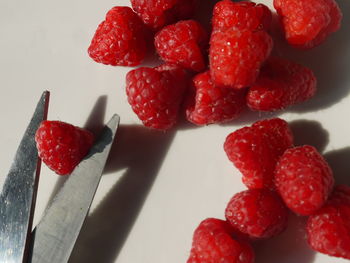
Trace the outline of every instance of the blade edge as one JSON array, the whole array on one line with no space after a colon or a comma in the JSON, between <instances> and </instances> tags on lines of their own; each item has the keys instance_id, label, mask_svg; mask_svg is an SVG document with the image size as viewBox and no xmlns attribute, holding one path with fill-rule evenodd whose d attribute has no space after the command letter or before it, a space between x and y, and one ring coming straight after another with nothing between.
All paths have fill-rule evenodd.
<instances>
[{"instance_id":1,"label":"blade edge","mask_svg":"<svg viewBox=\"0 0 350 263\"><path fill-rule=\"evenodd\" d=\"M3 186L0 197L0 262L21 262L25 261L28 247L28 241L32 224L34 210L41 163L36 149L35 134L41 122L47 118L49 98L50 92L44 91L38 103L17 150L12 164Z\"/></svg>"}]
</instances>

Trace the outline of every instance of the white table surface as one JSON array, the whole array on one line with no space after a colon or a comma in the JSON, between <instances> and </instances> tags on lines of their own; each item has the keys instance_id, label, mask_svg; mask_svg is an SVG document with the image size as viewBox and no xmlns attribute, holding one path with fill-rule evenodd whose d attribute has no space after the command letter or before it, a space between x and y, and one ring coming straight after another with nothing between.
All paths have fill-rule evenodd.
<instances>
[{"instance_id":1,"label":"white table surface","mask_svg":"<svg viewBox=\"0 0 350 263\"><path fill-rule=\"evenodd\" d=\"M337 182L350 184L350 126L349 122L350 106L350 2L346 0L338 1L344 14L342 29L331 37L321 46L310 51L297 51L277 44L277 53L308 66L314 70L319 82L317 95L311 101L276 114L244 113L240 119L227 124L196 128L189 124L182 124L178 128L166 133L150 131L142 126L128 104L125 93L124 80L129 68L107 66L93 62L88 56L86 51L97 25L102 21L107 10L116 5L128 5L128 0L113 1L69 0L54 1L36 0L29 1L1 0L0 5L0 122L0 181L7 174L17 147L37 101L43 90L51 90L49 120L59 120L94 129L99 127L115 113L121 115L121 123L113 150L90 212L70 261L72 263L137 263L173 263L186 262L190 250L193 231L200 221L208 217L223 218L225 206L233 194L244 189L239 173L227 159L222 146L226 136L236 129L260 119L278 115L291 122L298 144L312 144L324 153L334 170ZM271 240L256 244L257 263L340 263L348 261L312 252L307 247L301 227L304 219L291 216L290 225L286 232ZM40 181L34 224L38 222L49 201L65 180L43 166ZM201 5L209 5L212 0L204 0ZM272 0L261 1L271 7Z\"/></svg>"}]
</instances>

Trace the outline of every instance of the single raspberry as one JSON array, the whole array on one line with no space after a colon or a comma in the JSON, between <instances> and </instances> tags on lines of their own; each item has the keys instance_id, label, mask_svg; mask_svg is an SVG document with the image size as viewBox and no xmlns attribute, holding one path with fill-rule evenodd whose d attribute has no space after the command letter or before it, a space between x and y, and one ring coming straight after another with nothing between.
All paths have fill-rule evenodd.
<instances>
[{"instance_id":1,"label":"single raspberry","mask_svg":"<svg viewBox=\"0 0 350 263\"><path fill-rule=\"evenodd\" d=\"M176 66L168 65L163 65L157 68L150 68L142 67L129 72L126 77L126 92L128 97L128 101L132 107L133 110L145 126L156 129L165 130L171 128L176 123L180 106L184 92L188 85L187 73L182 69Z\"/></svg>"},{"instance_id":2,"label":"single raspberry","mask_svg":"<svg viewBox=\"0 0 350 263\"><path fill-rule=\"evenodd\" d=\"M187 263L216 263L220 262L235 263L250 263L254 262L254 251L248 243L235 241L232 237L233 232L229 224L225 221L213 218L208 218L200 223L200 224L194 232L191 252Z\"/></svg>"},{"instance_id":3,"label":"single raspberry","mask_svg":"<svg viewBox=\"0 0 350 263\"><path fill-rule=\"evenodd\" d=\"M308 218L307 228L308 242L313 249L322 253L332 256L350 259L350 187L343 185L339 186L336 186L334 191L326 205Z\"/></svg>"},{"instance_id":4,"label":"single raspberry","mask_svg":"<svg viewBox=\"0 0 350 263\"><path fill-rule=\"evenodd\" d=\"M147 51L147 46L148 32L139 17L128 7L113 7L107 14L105 20L98 27L88 49L89 56L94 60L99 63L116 66L116 65L123 66L135 66L141 63L144 58Z\"/></svg>"},{"instance_id":5,"label":"single raspberry","mask_svg":"<svg viewBox=\"0 0 350 263\"><path fill-rule=\"evenodd\" d=\"M293 136L287 122L278 118L255 122L251 127L243 127L228 135L224 144L224 149L229 159L243 175L243 183L250 189L269 188L273 189L274 187L273 177L276 164L278 160L285 150L292 146L293 142Z\"/></svg>"},{"instance_id":6,"label":"single raspberry","mask_svg":"<svg viewBox=\"0 0 350 263\"><path fill-rule=\"evenodd\" d=\"M268 238L280 234L287 227L288 211L280 197L275 192L265 189L253 189L249 190L243 191L234 195L228 204L225 212L226 218L231 225L238 230L254 239L259 238Z\"/></svg>"},{"instance_id":7,"label":"single raspberry","mask_svg":"<svg viewBox=\"0 0 350 263\"><path fill-rule=\"evenodd\" d=\"M214 30L226 30L233 27L239 30L268 30L270 27L272 16L271 12L268 7L262 4L256 4L252 2L243 1L241 2L234 2L230 0L222 0L217 3L214 8L213 13L212 23Z\"/></svg>"},{"instance_id":8,"label":"single raspberry","mask_svg":"<svg viewBox=\"0 0 350 263\"><path fill-rule=\"evenodd\" d=\"M187 20L185 21L181 21L175 24L164 27L161 31L159 31L155 37L155 46L158 53L162 59L168 63L176 64L185 68L197 71L201 71L205 69L206 65L205 56L204 56L206 48L208 44L208 35L204 29L197 21L191 20Z\"/></svg>"},{"instance_id":9,"label":"single raspberry","mask_svg":"<svg viewBox=\"0 0 350 263\"><path fill-rule=\"evenodd\" d=\"M219 87L214 84L211 79L210 72L206 71L195 76L193 80L193 86L188 98L188 102L186 106L186 115L188 120L193 123L199 125L205 125L215 123L223 123L237 118L245 107L245 91L241 90L236 90L229 87Z\"/></svg>"},{"instance_id":10,"label":"single raspberry","mask_svg":"<svg viewBox=\"0 0 350 263\"><path fill-rule=\"evenodd\" d=\"M214 81L217 85L233 86L236 88L243 88L254 83L259 73L260 68L263 63L269 56L273 45L272 38L264 31L241 31L234 29L228 29L223 31L219 30L213 31L210 42L210 52L209 50L210 68L211 74Z\"/></svg>"},{"instance_id":11,"label":"single raspberry","mask_svg":"<svg viewBox=\"0 0 350 263\"><path fill-rule=\"evenodd\" d=\"M306 145L286 150L276 165L275 178L275 183L280 194L285 203L291 210L300 215L310 215L314 213L323 206L332 190L334 182L333 174L331 169L325 160L317 151L314 147Z\"/></svg>"},{"instance_id":12,"label":"single raspberry","mask_svg":"<svg viewBox=\"0 0 350 263\"><path fill-rule=\"evenodd\" d=\"M292 45L299 48L312 48L324 42L331 33L335 32L340 28L342 15L341 11L337 4L334 0L274 0L274 6L281 19L285 33L286 40Z\"/></svg>"},{"instance_id":13,"label":"single raspberry","mask_svg":"<svg viewBox=\"0 0 350 263\"><path fill-rule=\"evenodd\" d=\"M139 0L131 0L132 7L135 11L140 17L147 26L156 31L160 29L164 26L181 20L188 19L193 15L196 4L196 0Z\"/></svg>"},{"instance_id":14,"label":"single raspberry","mask_svg":"<svg viewBox=\"0 0 350 263\"><path fill-rule=\"evenodd\" d=\"M43 121L40 125L36 133L35 138L39 156L48 167L60 175L65 175L70 174L85 156L87 154L93 143L94 137L92 133L88 131L64 122L58 121Z\"/></svg>"},{"instance_id":15,"label":"single raspberry","mask_svg":"<svg viewBox=\"0 0 350 263\"><path fill-rule=\"evenodd\" d=\"M314 96L317 82L312 70L309 69L299 64L280 58L275 57L268 59L262 68L259 76L255 84L250 87L247 97L247 104L251 109L261 111L274 111L283 109L291 105L299 103L307 100Z\"/></svg>"}]
</instances>

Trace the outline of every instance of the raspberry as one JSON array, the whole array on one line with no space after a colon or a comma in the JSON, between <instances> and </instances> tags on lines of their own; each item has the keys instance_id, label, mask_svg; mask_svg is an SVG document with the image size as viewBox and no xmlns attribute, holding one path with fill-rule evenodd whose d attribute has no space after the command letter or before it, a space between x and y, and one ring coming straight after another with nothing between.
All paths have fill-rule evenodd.
<instances>
[{"instance_id":1,"label":"raspberry","mask_svg":"<svg viewBox=\"0 0 350 263\"><path fill-rule=\"evenodd\" d=\"M132 7L135 11L140 17L147 26L156 31L160 29L164 26L173 23L177 21L186 19L190 18L193 14L196 4L196 0L137 0L131 0Z\"/></svg>"},{"instance_id":2,"label":"raspberry","mask_svg":"<svg viewBox=\"0 0 350 263\"><path fill-rule=\"evenodd\" d=\"M177 66L167 65L163 65L157 68L152 68L142 67L129 72L126 77L126 92L128 97L128 101L132 107L133 110L145 126L156 129L165 130L171 128L176 123L180 106L184 92L187 86L187 76L185 71Z\"/></svg>"},{"instance_id":3,"label":"raspberry","mask_svg":"<svg viewBox=\"0 0 350 263\"><path fill-rule=\"evenodd\" d=\"M245 92L241 90L235 90L229 87L219 87L214 85L211 79L209 71L196 75L193 81L194 88L188 97L188 104L186 108L186 115L188 120L193 123L198 125L202 125L227 122L236 118L240 115L245 106Z\"/></svg>"},{"instance_id":4,"label":"raspberry","mask_svg":"<svg viewBox=\"0 0 350 263\"><path fill-rule=\"evenodd\" d=\"M279 158L287 148L291 147L293 143L293 136L287 122L278 118L255 122L251 127L243 127L228 135L224 144L224 149L229 159L243 175L243 183L250 189L269 188L274 189L273 175L276 164Z\"/></svg>"},{"instance_id":5,"label":"raspberry","mask_svg":"<svg viewBox=\"0 0 350 263\"><path fill-rule=\"evenodd\" d=\"M256 4L252 2L248 2L244 1L235 3L230 0L222 0L216 4L214 8L212 22L214 30L226 30L233 27L239 30L252 30L250 31L259 30L268 30L270 26L272 18L271 12L268 7L262 4Z\"/></svg>"},{"instance_id":6,"label":"raspberry","mask_svg":"<svg viewBox=\"0 0 350 263\"><path fill-rule=\"evenodd\" d=\"M269 238L279 234L287 227L288 211L280 197L276 193L266 189L253 189L241 192L234 195L228 204L225 212L226 218L231 225L243 233L247 234L252 238Z\"/></svg>"},{"instance_id":7,"label":"raspberry","mask_svg":"<svg viewBox=\"0 0 350 263\"><path fill-rule=\"evenodd\" d=\"M197 22L193 20L187 20L185 21L181 21L175 24L164 27L160 32L158 32L155 38L155 46L160 57L165 61L169 63L177 64L182 67L196 71L202 71L207 66L204 58L205 50L207 46L208 37L207 34L201 25Z\"/></svg>"},{"instance_id":8,"label":"raspberry","mask_svg":"<svg viewBox=\"0 0 350 263\"><path fill-rule=\"evenodd\" d=\"M311 70L299 64L280 58L270 58L262 68L259 76L255 84L250 87L247 97L247 103L250 108L254 110L265 111L271 111L280 110L292 105L305 101L313 97L316 91L316 78Z\"/></svg>"},{"instance_id":9,"label":"raspberry","mask_svg":"<svg viewBox=\"0 0 350 263\"><path fill-rule=\"evenodd\" d=\"M283 154L276 166L275 181L277 188L286 205L294 212L301 215L310 215L314 213L323 206L333 188L334 180L332 171L325 159L320 155L314 147L306 145L289 149Z\"/></svg>"},{"instance_id":10,"label":"raspberry","mask_svg":"<svg viewBox=\"0 0 350 263\"><path fill-rule=\"evenodd\" d=\"M324 42L328 36L340 28L342 15L337 3L333 0L274 0L274 6L281 19L284 28L286 40L292 45L299 48L312 48Z\"/></svg>"},{"instance_id":11,"label":"raspberry","mask_svg":"<svg viewBox=\"0 0 350 263\"><path fill-rule=\"evenodd\" d=\"M217 85L233 86L236 88L242 88L253 84L258 76L261 65L267 59L270 54L273 44L271 37L264 31L241 31L234 29L228 29L223 31L219 30L213 32L211 37L209 54L211 75L214 81Z\"/></svg>"},{"instance_id":12,"label":"raspberry","mask_svg":"<svg viewBox=\"0 0 350 263\"><path fill-rule=\"evenodd\" d=\"M148 34L146 29L139 17L128 7L113 7L107 14L105 20L98 27L88 49L89 56L94 60L99 63L116 66L116 65L123 66L135 66L141 63L144 58L147 51L147 42Z\"/></svg>"},{"instance_id":13,"label":"raspberry","mask_svg":"<svg viewBox=\"0 0 350 263\"><path fill-rule=\"evenodd\" d=\"M242 181L249 189L274 188L273 177L273 173L277 162L279 158L287 148L291 147L293 143L293 136L287 122L278 118L255 122L251 127L244 127L233 132L227 136L224 145L224 149L228 158L243 175Z\"/></svg>"},{"instance_id":14,"label":"raspberry","mask_svg":"<svg viewBox=\"0 0 350 263\"><path fill-rule=\"evenodd\" d=\"M94 137L92 133L88 131L64 122L56 121L43 121L36 132L35 139L37 146L39 156L48 167L60 175L66 175L71 173L88 152L92 145L94 140Z\"/></svg>"},{"instance_id":15,"label":"raspberry","mask_svg":"<svg viewBox=\"0 0 350 263\"><path fill-rule=\"evenodd\" d=\"M313 249L322 253L337 257L342 257L350 260L350 220L349 222L350 214L350 187L343 185L335 187L335 190L326 205L308 218L307 228L308 242Z\"/></svg>"},{"instance_id":16,"label":"raspberry","mask_svg":"<svg viewBox=\"0 0 350 263\"><path fill-rule=\"evenodd\" d=\"M225 221L213 218L208 218L200 223L200 224L195 231L193 237L192 247L189 259L188 258L187 263L216 263L220 262L237 263L250 263L254 262L254 251L248 243L238 242L232 238L232 230L229 224Z\"/></svg>"}]
</instances>

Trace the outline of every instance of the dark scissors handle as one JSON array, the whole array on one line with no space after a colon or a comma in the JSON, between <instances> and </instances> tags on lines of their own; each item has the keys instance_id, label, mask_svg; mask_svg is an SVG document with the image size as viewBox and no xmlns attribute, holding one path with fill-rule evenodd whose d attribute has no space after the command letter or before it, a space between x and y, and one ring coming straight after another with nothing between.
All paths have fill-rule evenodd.
<instances>
[{"instance_id":1,"label":"dark scissors handle","mask_svg":"<svg viewBox=\"0 0 350 263\"><path fill-rule=\"evenodd\" d=\"M49 91L44 91L38 103L32 118L27 128L18 148L12 165L4 183L0 197L0 262L13 263L19 263L27 261L28 242L27 241L31 232L33 215L34 210L41 163L37 151L35 141L35 134L41 122L47 118L48 105L49 101Z\"/></svg>"}]
</instances>

